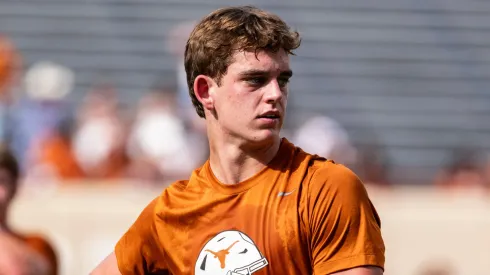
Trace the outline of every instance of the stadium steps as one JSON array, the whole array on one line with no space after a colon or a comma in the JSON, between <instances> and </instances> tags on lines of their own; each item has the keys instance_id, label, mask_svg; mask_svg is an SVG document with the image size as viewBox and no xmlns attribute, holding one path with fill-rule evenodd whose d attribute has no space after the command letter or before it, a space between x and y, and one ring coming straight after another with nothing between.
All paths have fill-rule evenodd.
<instances>
[{"instance_id":1,"label":"stadium steps","mask_svg":"<svg viewBox=\"0 0 490 275\"><path fill-rule=\"evenodd\" d=\"M249 0L232 2L235 4L254 4L278 13L303 34L303 45L292 59L295 75L291 87L290 113L287 125L294 129L310 116L319 113L333 117L344 125L355 143L360 145L381 144L393 163L393 178L400 182L414 183L430 180L435 172L445 163L454 148L470 144L488 153L490 146L490 22L490 2L473 0L464 1L452 0L404 1L400 0L276 1ZM203 1L195 0L17 0L0 2L0 32L9 33L23 53L27 65L47 59L59 62L73 68L77 74L75 91L70 98L76 103L91 85L103 75L115 83L125 103L134 104L140 96L156 79L175 75L175 59L164 49L167 32L182 21L198 19L217 7L230 5L230 1L220 0Z\"/></svg>"}]
</instances>

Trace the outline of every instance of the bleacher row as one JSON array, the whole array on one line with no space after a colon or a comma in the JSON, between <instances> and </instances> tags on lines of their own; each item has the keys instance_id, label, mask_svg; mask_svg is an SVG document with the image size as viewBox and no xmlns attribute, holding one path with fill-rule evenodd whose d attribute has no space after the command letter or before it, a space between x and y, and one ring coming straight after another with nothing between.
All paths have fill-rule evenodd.
<instances>
[{"instance_id":1,"label":"bleacher row","mask_svg":"<svg viewBox=\"0 0 490 275\"><path fill-rule=\"evenodd\" d=\"M76 73L76 88L70 99L75 103L103 72L116 84L125 102L132 103L159 77L175 74L176 60L164 49L168 32L180 22L198 19L217 7L240 4L254 4L278 13L302 33L304 43L293 59L295 75L291 87L291 111L287 126L293 129L313 114L320 113L333 117L345 126L357 145L376 144L384 147L392 163L394 180L407 183L428 180L447 159L454 147L471 144L483 151L490 149L490 23L490 2L473 0L464 1L448 0L413 1L391 0L304 1L284 0L250 1L144 0L135 1L123 0L62 1L58 0L1 0L0 5L0 32L8 33L23 52L27 64L46 59L57 61L74 69Z\"/></svg>"}]
</instances>

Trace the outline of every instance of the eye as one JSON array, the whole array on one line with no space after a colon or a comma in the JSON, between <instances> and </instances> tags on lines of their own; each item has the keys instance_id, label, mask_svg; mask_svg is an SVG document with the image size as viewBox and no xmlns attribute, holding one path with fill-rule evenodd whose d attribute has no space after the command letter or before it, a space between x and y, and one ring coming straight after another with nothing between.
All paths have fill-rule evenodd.
<instances>
[{"instance_id":1,"label":"eye","mask_svg":"<svg viewBox=\"0 0 490 275\"><path fill-rule=\"evenodd\" d=\"M264 77L253 77L246 80L250 85L255 86L261 86L266 83L267 79Z\"/></svg>"},{"instance_id":2,"label":"eye","mask_svg":"<svg viewBox=\"0 0 490 275\"><path fill-rule=\"evenodd\" d=\"M289 82L289 78L279 78L278 81L279 86L282 88L286 87L287 86Z\"/></svg>"}]
</instances>

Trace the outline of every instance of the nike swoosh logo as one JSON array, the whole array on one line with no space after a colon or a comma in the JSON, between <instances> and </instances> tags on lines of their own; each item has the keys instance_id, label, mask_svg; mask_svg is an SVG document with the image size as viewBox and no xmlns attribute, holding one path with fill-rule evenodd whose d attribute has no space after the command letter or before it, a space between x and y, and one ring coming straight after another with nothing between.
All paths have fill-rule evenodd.
<instances>
[{"instance_id":1,"label":"nike swoosh logo","mask_svg":"<svg viewBox=\"0 0 490 275\"><path fill-rule=\"evenodd\" d=\"M294 190L290 192L280 192L278 193L278 197L285 196L287 196L293 193L295 190Z\"/></svg>"}]
</instances>

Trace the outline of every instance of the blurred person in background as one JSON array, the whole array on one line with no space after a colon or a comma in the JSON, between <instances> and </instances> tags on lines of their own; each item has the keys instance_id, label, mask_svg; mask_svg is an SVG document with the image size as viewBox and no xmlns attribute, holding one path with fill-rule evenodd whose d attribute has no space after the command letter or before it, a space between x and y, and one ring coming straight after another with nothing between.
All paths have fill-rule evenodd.
<instances>
[{"instance_id":1,"label":"blurred person in background","mask_svg":"<svg viewBox=\"0 0 490 275\"><path fill-rule=\"evenodd\" d=\"M363 180L365 184L368 184L372 186L383 187L391 187L391 182L389 176L389 169L390 163L384 151L381 147L371 145L369 146L364 146L359 148L358 151L355 169Z\"/></svg>"},{"instance_id":2,"label":"blurred person in background","mask_svg":"<svg viewBox=\"0 0 490 275\"><path fill-rule=\"evenodd\" d=\"M102 82L97 84L89 91L81 105L76 115L74 133L72 142L74 155L84 174L87 178L98 179L117 179L125 176L129 161L126 152L126 148L128 127L126 121L123 119L116 89L111 84Z\"/></svg>"},{"instance_id":3,"label":"blurred person in background","mask_svg":"<svg viewBox=\"0 0 490 275\"><path fill-rule=\"evenodd\" d=\"M30 179L28 180L39 181L40 178L47 179L53 179L64 184L71 182L71 180L77 180L85 178L85 174L84 172L78 163L72 147L73 129L73 119L66 118L57 125L57 127L51 131L49 135L45 138L36 143L31 153L31 172L29 173Z\"/></svg>"},{"instance_id":4,"label":"blurred person in background","mask_svg":"<svg viewBox=\"0 0 490 275\"><path fill-rule=\"evenodd\" d=\"M214 11L203 19L192 32L186 45L185 64L190 96L198 115L205 119L210 149L209 159L192 173L190 179L178 181L168 187L146 207L134 223L116 244L115 251L98 266L92 274L184 274L207 275L252 274L312 274L383 275L385 249L380 227L380 219L362 183L354 173L344 166L305 152L280 136L286 110L289 80L292 75L289 58L300 45L299 33L293 30L278 16L254 7L229 7Z\"/></svg>"},{"instance_id":5,"label":"blurred person in background","mask_svg":"<svg viewBox=\"0 0 490 275\"><path fill-rule=\"evenodd\" d=\"M459 275L454 273L450 270L450 269L444 266L436 266L432 267L428 267L425 269L414 275Z\"/></svg>"},{"instance_id":6,"label":"blurred person in background","mask_svg":"<svg viewBox=\"0 0 490 275\"><path fill-rule=\"evenodd\" d=\"M17 232L10 227L8 223L8 219L9 207L16 194L19 185L20 171L17 161L14 156L7 147L1 145L0 150L0 274L12 275L17 274L22 275L26 274L39 275L56 275L58 272L58 263L56 254L53 248L45 238L36 234L32 234L28 235Z\"/></svg>"},{"instance_id":7,"label":"blurred person in background","mask_svg":"<svg viewBox=\"0 0 490 275\"><path fill-rule=\"evenodd\" d=\"M20 54L11 40L5 35L0 33L0 98L2 102L9 100L12 87L16 85L18 80L21 63L21 58Z\"/></svg>"},{"instance_id":8,"label":"blurred person in background","mask_svg":"<svg viewBox=\"0 0 490 275\"><path fill-rule=\"evenodd\" d=\"M24 109L28 107L34 107L34 110L24 111L22 127L28 135L24 144L28 144L26 182L38 182L41 178L45 180L56 179L65 182L65 180L83 178L84 174L75 159L71 141L71 128L72 120L69 113L69 106L65 99L72 92L75 75L69 68L56 63L43 61L33 65L27 73L25 79L25 88L30 104L24 105Z\"/></svg>"},{"instance_id":9,"label":"blurred person in background","mask_svg":"<svg viewBox=\"0 0 490 275\"><path fill-rule=\"evenodd\" d=\"M172 87L159 83L146 95L142 98L138 108L135 121L130 134L128 147L129 155L132 163L130 171L131 176L138 178L143 178L154 181L161 181L162 179L175 180L189 174L194 169L201 164L200 161L206 158L203 154L205 145L200 138L194 136L192 132L188 129L178 113L177 92Z\"/></svg>"},{"instance_id":10,"label":"blurred person in background","mask_svg":"<svg viewBox=\"0 0 490 275\"><path fill-rule=\"evenodd\" d=\"M419 269L418 267L418 271L413 275L459 275L455 270L454 266L452 265L450 261L446 260L429 260L420 265Z\"/></svg>"},{"instance_id":11,"label":"blurred person in background","mask_svg":"<svg viewBox=\"0 0 490 275\"><path fill-rule=\"evenodd\" d=\"M452 190L459 191L457 190L475 191L479 192L483 191L485 192L489 190L489 183L485 176L483 160L480 157L478 150L470 148L459 148L455 149L446 166L436 176L434 180L435 186L448 190Z\"/></svg>"},{"instance_id":12,"label":"blurred person in background","mask_svg":"<svg viewBox=\"0 0 490 275\"><path fill-rule=\"evenodd\" d=\"M48 61L41 61L32 65L25 74L23 88L25 92L12 108L12 139L11 144L23 172L29 176L30 174L39 176L44 175L48 176L54 173L52 169L38 162L37 156L39 145L48 140L54 135L56 135L56 129L70 111L65 98L72 90L74 82L74 74L72 70L64 66L54 62Z\"/></svg>"},{"instance_id":13,"label":"blurred person in background","mask_svg":"<svg viewBox=\"0 0 490 275\"><path fill-rule=\"evenodd\" d=\"M484 157L483 164L483 174L485 185L488 195L490 195L490 154L486 153Z\"/></svg>"},{"instance_id":14,"label":"blurred person in background","mask_svg":"<svg viewBox=\"0 0 490 275\"><path fill-rule=\"evenodd\" d=\"M0 33L0 142L8 142L9 136L9 127L13 127L9 123L9 109L12 102L15 97L14 93L14 89L18 84L18 79L20 78L21 66L21 56L12 41L5 35Z\"/></svg>"},{"instance_id":15,"label":"blurred person in background","mask_svg":"<svg viewBox=\"0 0 490 275\"><path fill-rule=\"evenodd\" d=\"M309 119L298 128L293 139L297 146L308 152L334 160L339 163L349 166L353 165L356 161L357 155L357 151L351 143L347 131L335 120L326 116L318 115Z\"/></svg>"}]
</instances>

